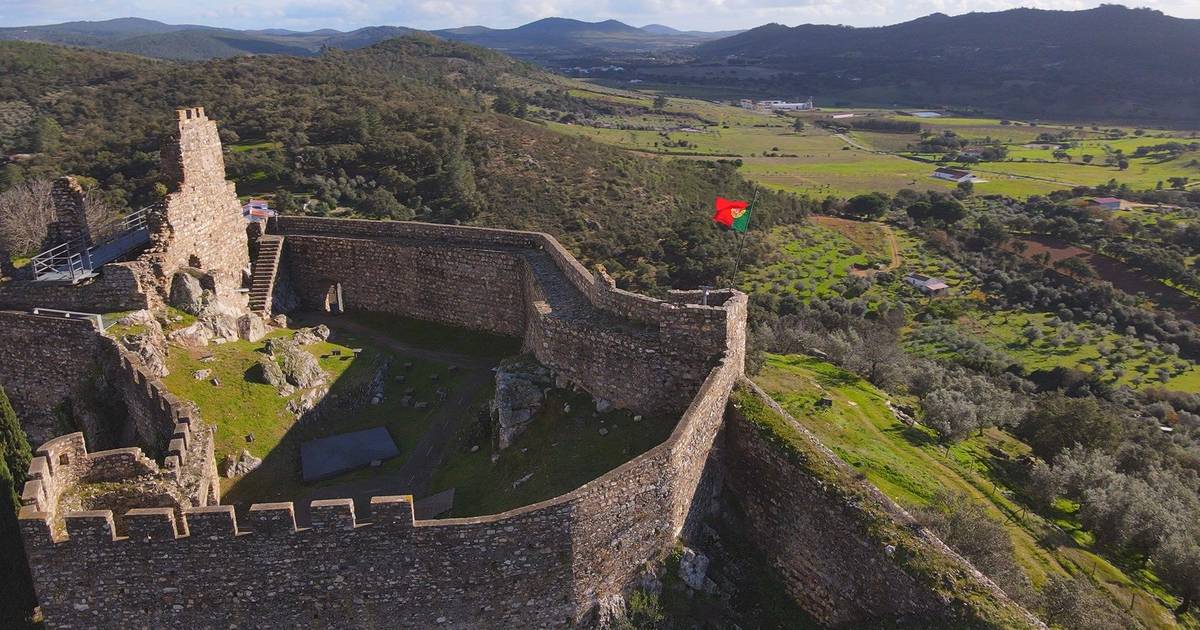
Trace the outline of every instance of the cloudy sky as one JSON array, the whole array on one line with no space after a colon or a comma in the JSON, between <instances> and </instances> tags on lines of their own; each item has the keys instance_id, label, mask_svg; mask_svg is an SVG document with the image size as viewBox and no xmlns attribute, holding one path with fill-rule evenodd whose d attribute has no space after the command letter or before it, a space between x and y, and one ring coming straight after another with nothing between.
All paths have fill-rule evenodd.
<instances>
[{"instance_id":1,"label":"cloudy sky","mask_svg":"<svg viewBox=\"0 0 1200 630\"><path fill-rule=\"evenodd\" d=\"M354 29L362 26L386 24L428 29L480 24L503 29L548 16L562 16L591 21L613 18L638 26L656 22L684 29L715 30L746 28L769 22L789 24L818 23L869 26L895 23L935 12L958 14L970 11L993 11L1022 6L1055 9L1080 9L1096 6L1098 0L204 0L197 2L150 0L0 0L0 27L134 16L172 22L243 28L275 27L308 30L320 28ZM1150 7L1178 17L1200 18L1200 0L1139 0L1135 5Z\"/></svg>"}]
</instances>

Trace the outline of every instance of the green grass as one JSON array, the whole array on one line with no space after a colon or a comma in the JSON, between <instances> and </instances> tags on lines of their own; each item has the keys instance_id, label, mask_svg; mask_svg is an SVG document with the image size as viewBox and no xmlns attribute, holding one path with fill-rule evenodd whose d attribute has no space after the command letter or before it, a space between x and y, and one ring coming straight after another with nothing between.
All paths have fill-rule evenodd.
<instances>
[{"instance_id":1,"label":"green grass","mask_svg":"<svg viewBox=\"0 0 1200 630\"><path fill-rule=\"evenodd\" d=\"M488 439L475 427L468 427L460 437L457 451L445 461L435 474L432 492L455 488L454 516L472 516L497 513L564 494L596 478L664 441L678 422L676 416L647 416L637 423L630 412L615 410L595 416L591 396L554 388L549 393L545 403L528 428L492 463ZM564 413L564 404L569 404L572 412ZM469 452L472 446L480 446L477 452ZM607 429L607 435L600 435L600 428Z\"/></svg>"},{"instance_id":2,"label":"green grass","mask_svg":"<svg viewBox=\"0 0 1200 630\"><path fill-rule=\"evenodd\" d=\"M299 393L283 399L273 386L250 381L246 374L262 355L263 342L233 341L192 352L172 345L167 359L171 374L163 379L170 392L196 403L203 419L216 427L215 446L217 461L246 449L264 461L261 467L240 479L223 480L226 502L243 504L262 501L291 500L311 486L300 483L298 449L302 442L325 436L380 426L387 427L402 456L384 462L381 467L344 474L315 485L339 483L396 469L403 464L413 443L428 429L437 389L442 388L452 396L461 378L442 363L391 354L350 335L334 335L330 340L305 347L329 375L330 396L340 395L362 385L374 375L378 362L386 357L392 361L385 382L384 398L380 405L366 404L350 413L333 413L317 421L300 425L286 408L288 401L300 397ZM399 405L407 388L412 388L414 400L431 402L431 408L421 410ZM194 379L193 373L206 368L212 372L206 379ZM291 331L276 330L268 338L291 335ZM216 377L221 385L213 385L209 379ZM252 443L244 437L253 434ZM395 380L402 375L406 382Z\"/></svg>"},{"instance_id":3,"label":"green grass","mask_svg":"<svg viewBox=\"0 0 1200 630\"><path fill-rule=\"evenodd\" d=\"M1052 575L1082 572L1094 576L1123 610L1133 604L1133 614L1147 626L1156 628L1177 627L1169 608L1175 600L1160 591L1154 578L1143 573L1125 574L1117 565L1089 549L1090 538L1080 533L1064 541L1057 535L1048 520L1027 510L1008 480L1006 470L1029 451L1025 445L1003 431L992 429L947 448L938 444L932 431L919 426L909 427L895 419L885 405L886 395L861 379L827 363L800 356L768 355L767 364L755 381L834 452L902 506L919 507L927 504L934 493L943 488L959 492L986 506L993 517L1004 524L1013 541L1016 560L1035 585L1041 585ZM1069 514L1061 514L1061 524L1069 531L1081 529ZM823 396L834 400L830 410L817 410L814 402Z\"/></svg>"},{"instance_id":4,"label":"green grass","mask_svg":"<svg viewBox=\"0 0 1200 630\"><path fill-rule=\"evenodd\" d=\"M277 149L283 147L282 143L264 140L262 141L254 141L231 144L226 145L230 151L236 153L257 150Z\"/></svg>"}]
</instances>

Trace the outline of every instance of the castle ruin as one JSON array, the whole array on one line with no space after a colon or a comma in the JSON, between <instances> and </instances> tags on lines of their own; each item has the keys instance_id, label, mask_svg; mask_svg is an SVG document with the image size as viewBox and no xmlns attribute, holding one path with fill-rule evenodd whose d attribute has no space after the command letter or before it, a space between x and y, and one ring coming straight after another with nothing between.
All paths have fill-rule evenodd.
<instances>
[{"instance_id":1,"label":"castle ruin","mask_svg":"<svg viewBox=\"0 0 1200 630\"><path fill-rule=\"evenodd\" d=\"M164 169L175 183L164 200L146 212L146 237L111 260L68 278L13 277L0 283L0 342L12 358L0 365L0 380L39 446L22 496L21 531L47 627L342 627L555 628L593 625L599 607L629 592L649 565L660 561L680 539L689 540L721 492L737 492L751 537L779 543L763 549L798 603L822 623L839 626L888 621L1039 624L964 561L927 534L916 545L951 566L971 596L948 596L874 540L860 516L862 506L804 473L801 463L780 455L769 439L748 427L730 403L731 391L753 387L743 380L747 297L738 291L677 291L660 300L618 289L603 270L588 271L551 236L539 233L417 223L280 216L262 235L247 236L232 183L226 181L216 123L198 108L178 110L176 140L163 149ZM640 413L672 413L680 419L665 442L566 494L502 513L470 518L416 520L411 496L375 496L365 522L349 498L312 501L310 526L299 528L293 503L221 505L210 431L193 404L167 393L146 354L106 335L86 319L41 309L90 313L163 308L182 276L200 277L208 296L243 334L269 315L275 279L283 275L306 310L387 313L510 336L558 375L595 396ZM59 239L76 239L84 230L61 217ZM842 466L830 452L820 451L821 465ZM869 499L907 518L878 493Z\"/></svg>"}]
</instances>

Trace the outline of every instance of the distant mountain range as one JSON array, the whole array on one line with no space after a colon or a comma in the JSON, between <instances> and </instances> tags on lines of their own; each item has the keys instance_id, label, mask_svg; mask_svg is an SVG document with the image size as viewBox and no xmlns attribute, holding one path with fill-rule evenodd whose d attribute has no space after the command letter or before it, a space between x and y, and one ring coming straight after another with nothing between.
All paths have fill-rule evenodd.
<instances>
[{"instance_id":1,"label":"distant mountain range","mask_svg":"<svg viewBox=\"0 0 1200 630\"><path fill-rule=\"evenodd\" d=\"M818 94L818 101L830 102L832 94L856 103L973 106L985 111L1074 120L1104 119L1185 120L1200 124L1200 20L1178 19L1154 10L1107 5L1081 12L1022 9L955 16L936 14L892 26L873 28L807 25L791 27L771 23L733 36L700 44L688 51L692 62L660 71L663 79L790 94Z\"/></svg>"},{"instance_id":2,"label":"distant mountain range","mask_svg":"<svg viewBox=\"0 0 1200 630\"><path fill-rule=\"evenodd\" d=\"M96 22L74 22L40 26L0 28L0 40L24 40L95 48L169 59L203 59L250 54L284 54L304 56L317 54L323 47L357 49L388 39L418 32L411 28L392 26L375 26L344 32L328 29L300 33L284 29L238 30L195 25L174 25L138 18L121 18ZM684 48L741 32L729 31L714 33L682 31L659 24L638 28L613 20L592 23L564 18L547 18L512 29L492 29L481 25L432 31L435 36L496 49L520 57L542 60L557 57L596 55L611 52L652 51L673 48Z\"/></svg>"}]
</instances>

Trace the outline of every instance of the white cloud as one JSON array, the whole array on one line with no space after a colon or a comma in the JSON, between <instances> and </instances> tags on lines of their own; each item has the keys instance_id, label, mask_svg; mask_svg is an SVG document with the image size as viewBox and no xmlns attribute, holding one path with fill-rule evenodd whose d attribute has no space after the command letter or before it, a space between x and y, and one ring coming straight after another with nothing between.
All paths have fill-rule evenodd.
<instances>
[{"instance_id":1,"label":"white cloud","mask_svg":"<svg viewBox=\"0 0 1200 630\"><path fill-rule=\"evenodd\" d=\"M335 28L346 29L379 24L400 25L430 29L476 24L504 28L545 17L562 16L592 21L613 18L637 25L655 22L686 29L713 30L748 28L768 22L791 24L822 23L874 26L899 22L935 12L957 14L973 11L994 11L1023 6L1051 9L1081 9L1097 5L1101 0L455 0L206 0L202 3L141 0L0 0L0 27L135 16L175 23L198 23L239 28L284 27L298 29ZM1137 5L1157 9L1177 17L1200 18L1200 0L1138 0Z\"/></svg>"}]
</instances>

